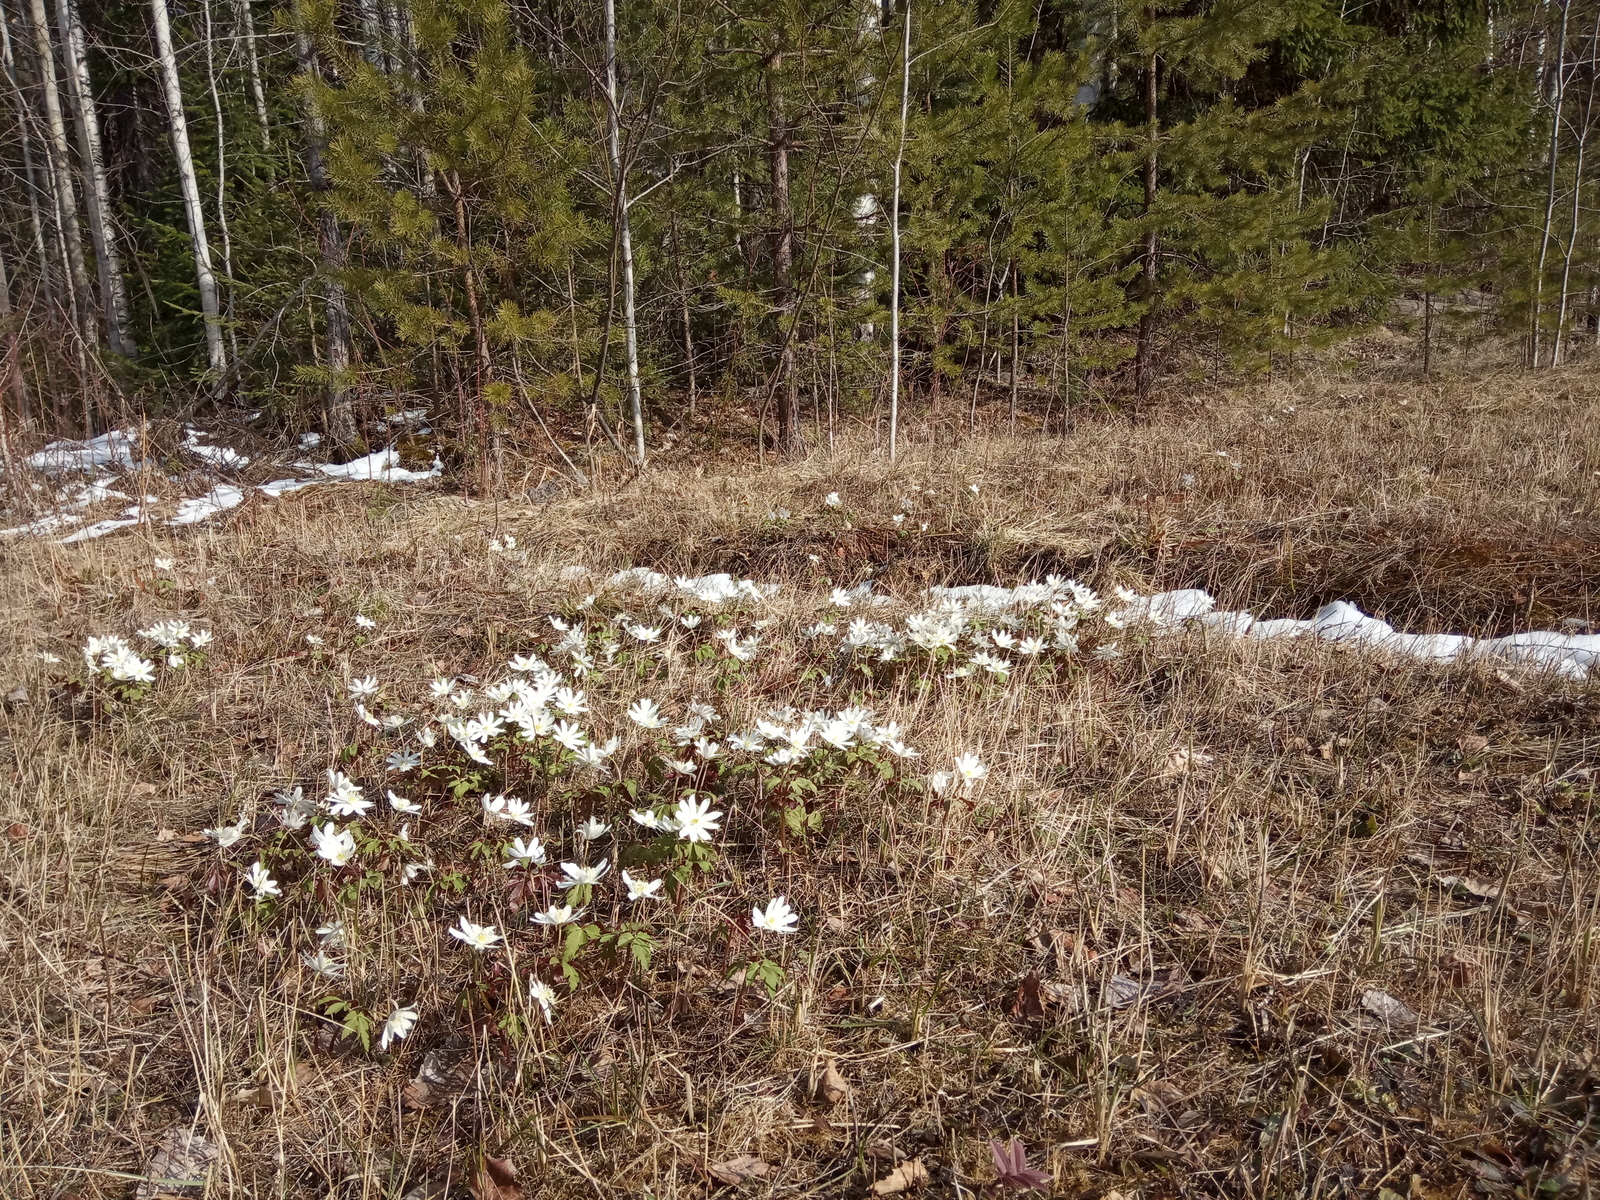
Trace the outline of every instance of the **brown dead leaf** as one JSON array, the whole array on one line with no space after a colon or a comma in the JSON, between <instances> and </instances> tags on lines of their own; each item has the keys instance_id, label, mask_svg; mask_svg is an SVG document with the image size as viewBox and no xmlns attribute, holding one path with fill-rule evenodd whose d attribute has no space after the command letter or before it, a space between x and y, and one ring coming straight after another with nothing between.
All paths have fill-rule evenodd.
<instances>
[{"instance_id":1,"label":"brown dead leaf","mask_svg":"<svg viewBox=\"0 0 1600 1200\"><path fill-rule=\"evenodd\" d=\"M910 1159L903 1162L887 1175L873 1184L871 1190L874 1195L882 1196L895 1194L913 1189L929 1182L930 1176L920 1159Z\"/></svg>"},{"instance_id":2,"label":"brown dead leaf","mask_svg":"<svg viewBox=\"0 0 1600 1200\"><path fill-rule=\"evenodd\" d=\"M1163 1116L1176 1109L1185 1099L1184 1093L1170 1081L1155 1080L1132 1090L1131 1097L1139 1102L1146 1116Z\"/></svg>"},{"instance_id":3,"label":"brown dead leaf","mask_svg":"<svg viewBox=\"0 0 1600 1200\"><path fill-rule=\"evenodd\" d=\"M1457 739L1457 747L1464 756L1473 756L1483 753L1489 747L1489 740L1485 737L1474 735L1467 735Z\"/></svg>"},{"instance_id":4,"label":"brown dead leaf","mask_svg":"<svg viewBox=\"0 0 1600 1200\"><path fill-rule=\"evenodd\" d=\"M148 782L140 782L133 785L132 789L132 794L136 796L140 796L155 795L158 789L156 784Z\"/></svg>"},{"instance_id":5,"label":"brown dead leaf","mask_svg":"<svg viewBox=\"0 0 1600 1200\"><path fill-rule=\"evenodd\" d=\"M1045 1007L1040 978L1036 971L1030 971L1020 982L1011 1007L1012 1015L1035 1021L1044 1019Z\"/></svg>"},{"instance_id":6,"label":"brown dead leaf","mask_svg":"<svg viewBox=\"0 0 1600 1200\"><path fill-rule=\"evenodd\" d=\"M835 1105L844 1101L850 1093L849 1084L838 1069L836 1057L829 1055L826 1060L818 1091L820 1096L830 1105Z\"/></svg>"},{"instance_id":7,"label":"brown dead leaf","mask_svg":"<svg viewBox=\"0 0 1600 1200\"><path fill-rule=\"evenodd\" d=\"M131 1000L128 1005L128 1009L131 1014L146 1016L153 1013L160 999L159 995L149 995Z\"/></svg>"},{"instance_id":8,"label":"brown dead leaf","mask_svg":"<svg viewBox=\"0 0 1600 1200\"><path fill-rule=\"evenodd\" d=\"M162 1136L147 1166L144 1177L134 1194L135 1200L181 1200L202 1195L212 1167L219 1158L218 1148L189 1127L172 1127Z\"/></svg>"},{"instance_id":9,"label":"brown dead leaf","mask_svg":"<svg viewBox=\"0 0 1600 1200\"><path fill-rule=\"evenodd\" d=\"M772 1167L757 1156L745 1152L721 1163L709 1165L706 1171L719 1182L730 1185L736 1185L748 1179L763 1178L772 1172Z\"/></svg>"},{"instance_id":10,"label":"brown dead leaf","mask_svg":"<svg viewBox=\"0 0 1600 1200\"><path fill-rule=\"evenodd\" d=\"M1436 882L1458 898L1465 899L1469 898L1489 901L1498 900L1502 894L1502 889L1497 885L1466 876L1441 875L1436 877Z\"/></svg>"},{"instance_id":11,"label":"brown dead leaf","mask_svg":"<svg viewBox=\"0 0 1600 1200\"><path fill-rule=\"evenodd\" d=\"M15 840L28 837L31 831L27 825L21 822L11 822L6 829L6 833L8 837Z\"/></svg>"},{"instance_id":12,"label":"brown dead leaf","mask_svg":"<svg viewBox=\"0 0 1600 1200\"><path fill-rule=\"evenodd\" d=\"M1166 756L1163 767L1156 775L1157 779L1177 778L1213 764L1213 756L1184 747L1171 749Z\"/></svg>"},{"instance_id":13,"label":"brown dead leaf","mask_svg":"<svg viewBox=\"0 0 1600 1200\"><path fill-rule=\"evenodd\" d=\"M475 1200L525 1200L525 1194L518 1180L518 1172L509 1158L495 1158L485 1155L470 1174L468 1180L468 1189Z\"/></svg>"},{"instance_id":14,"label":"brown dead leaf","mask_svg":"<svg viewBox=\"0 0 1600 1200\"><path fill-rule=\"evenodd\" d=\"M1419 1016L1402 1001L1388 992L1378 989L1369 989L1360 994L1360 1007L1389 1026L1409 1028L1417 1026L1420 1020Z\"/></svg>"}]
</instances>

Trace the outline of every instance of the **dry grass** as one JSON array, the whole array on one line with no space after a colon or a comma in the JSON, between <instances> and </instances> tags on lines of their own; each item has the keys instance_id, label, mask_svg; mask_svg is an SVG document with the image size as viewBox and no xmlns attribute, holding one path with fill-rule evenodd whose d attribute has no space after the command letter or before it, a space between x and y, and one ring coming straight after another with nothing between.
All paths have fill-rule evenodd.
<instances>
[{"instance_id":1,"label":"dry grass","mask_svg":"<svg viewBox=\"0 0 1600 1200\"><path fill-rule=\"evenodd\" d=\"M370 977L407 980L427 1014L396 1055L374 1056L329 1037L297 961L307 930L252 931L214 848L172 838L249 809L285 781L313 782L353 738L340 691L351 674L423 681L436 670L494 677L507 655L548 634L540 619L572 596L560 566L727 569L784 582L766 655L717 697L725 712L749 713L764 699L839 707L847 684L805 675L793 629L815 617L819 586L875 571L889 591L1063 569L1097 584L1196 585L1284 616L1337 596L1363 602L1403 628L1506 628L1588 619L1599 443L1587 380L1557 377L1433 387L1334 385L1217 397L1134 424L1101 415L1062 439L914 445L895 470L864 454L716 475L669 463L623 489L535 506L363 486L257 504L181 535L3 546L4 685L29 690L6 708L1 779L0 1194L126 1196L163 1130L192 1123L222 1150L211 1195L400 1197L485 1153L514 1159L535 1196L697 1196L719 1187L702 1169L749 1151L774 1169L737 1190L759 1196L861 1195L904 1154L928 1165L927 1195L972 1196L992 1177L987 1140L1019 1135L1063 1195L1334 1195L1587 1194L1593 1134L1598 865L1593 820L1597 698L1592 689L1483 667L1401 667L1322 647L1207 644L1197 635L1130 642L1122 659L1033 674L986 694L967 682L898 680L864 701L906 727L930 768L974 747L995 771L972 806L857 791L805 840L765 833L751 798L733 795L724 867L668 919L652 970L597 970L545 1033L510 1039L488 1031L511 1000L450 1016L470 982L461 953L394 907L374 916ZM84 637L172 615L201 619L219 635L211 661L128 710L94 705L65 685ZM723 913L780 890L805 914L777 999L727 980L752 951ZM420 1109L403 1097L427 1052L458 1047L466 1065ZM644 691L681 703L707 686L704 670L679 660ZM1387 1023L1361 1006L1374 990L1400 998L1420 1019ZM487 538L510 531L528 552L525 564L485 552ZM816 1086L831 1055L850 1092L833 1104ZM176 591L153 587L152 556L178 559ZM356 645L350 615L378 615L377 635ZM329 638L325 657L305 653L306 631Z\"/></svg>"}]
</instances>

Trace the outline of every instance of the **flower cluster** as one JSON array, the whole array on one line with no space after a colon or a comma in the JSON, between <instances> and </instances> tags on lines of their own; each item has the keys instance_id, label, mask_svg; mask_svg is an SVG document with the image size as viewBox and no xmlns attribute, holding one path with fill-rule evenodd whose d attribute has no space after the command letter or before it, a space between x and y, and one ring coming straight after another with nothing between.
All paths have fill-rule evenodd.
<instances>
[{"instance_id":1,"label":"flower cluster","mask_svg":"<svg viewBox=\"0 0 1600 1200\"><path fill-rule=\"evenodd\" d=\"M143 695L156 680L157 661L169 670L179 670L203 661L205 651L214 638L210 631L192 628L189 623L179 620L168 620L139 631L137 636L153 644L152 658L147 658L119 635L91 636L84 645L82 652L91 677L104 678L123 699L133 699Z\"/></svg>"}]
</instances>

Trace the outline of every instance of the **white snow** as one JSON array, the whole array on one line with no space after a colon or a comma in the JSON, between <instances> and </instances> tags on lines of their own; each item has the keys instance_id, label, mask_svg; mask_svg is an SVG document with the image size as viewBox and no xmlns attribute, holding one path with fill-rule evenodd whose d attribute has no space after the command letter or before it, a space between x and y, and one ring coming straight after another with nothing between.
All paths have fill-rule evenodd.
<instances>
[{"instance_id":1,"label":"white snow","mask_svg":"<svg viewBox=\"0 0 1600 1200\"><path fill-rule=\"evenodd\" d=\"M134 452L138 436L138 430L114 430L88 440L60 440L50 443L42 450L28 456L25 462L30 467L53 475L73 471L90 471L104 467L132 468L135 464Z\"/></svg>"},{"instance_id":2,"label":"white snow","mask_svg":"<svg viewBox=\"0 0 1600 1200\"><path fill-rule=\"evenodd\" d=\"M245 494L241 488L228 484L219 484L203 497L182 500L174 517L166 523L170 526L180 526L196 523L225 510L233 508L243 502Z\"/></svg>"}]
</instances>

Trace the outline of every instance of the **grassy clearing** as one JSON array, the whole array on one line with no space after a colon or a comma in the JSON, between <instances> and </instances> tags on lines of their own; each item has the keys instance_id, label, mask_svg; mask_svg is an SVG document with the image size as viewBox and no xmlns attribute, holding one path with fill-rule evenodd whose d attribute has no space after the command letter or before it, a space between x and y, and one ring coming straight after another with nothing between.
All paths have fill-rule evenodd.
<instances>
[{"instance_id":1,"label":"grassy clearing","mask_svg":"<svg viewBox=\"0 0 1600 1200\"><path fill-rule=\"evenodd\" d=\"M1138 424L1087 418L1069 438L917 446L898 469L855 454L714 476L669 464L618 492L530 505L370 487L305 493L182 533L4 547L5 686L28 689L5 707L0 854L4 952L0 1191L15 1196L127 1195L167 1130L194 1127L218 1148L212 1195L423 1197L465 1185L485 1155L514 1162L530 1195L857 1195L916 1159L929 1195L972 1195L994 1178L989 1139L1020 1136L1058 1195L1578 1194L1589 1186L1595 979L1594 691L1495 666L1407 667L1317 645L1254 644L1087 628L1082 653L1016 667L1007 683L906 670L868 686L804 631L828 613L829 588L873 575L897 603L870 615L902 623L926 584L1022 580L1058 568L1100 588L1197 585L1278 616L1349 597L1404 628L1494 631L1588 621L1597 450L1585 381L1553 376L1512 396L1491 379L1448 388L1336 385L1221 397ZM713 782L726 818L713 863L650 916L651 964L589 952L547 1027L524 987L528 974L563 983L542 935L496 860L453 892L396 886L400 850L370 850L391 881L355 905L349 974L334 988L301 965L340 899L307 854L278 873L292 893L270 921L246 898L240 875L273 834L271 793L345 764L381 803L385 741L351 714L347 681L376 675L389 710L422 719L434 675L499 679L513 653L552 655L549 623L598 589L597 609L649 617L656 602L561 575L570 566L735 572L784 585L773 600L733 605L742 632L764 619L761 653L735 670L706 630L684 632L667 662L639 654L586 680L594 735L622 737L617 774L648 779L625 703L648 694L676 719L708 699L733 733L775 705L837 710L857 701L898 725L922 757L830 780L797 830L767 772ZM215 631L207 658L126 705L79 687L83 640L176 616ZM577 819L606 816L620 847L644 843L623 797L517 777L557 858L572 859ZM442 778L417 786L431 837L453 856L517 831L484 827L472 787L458 802ZM416 1002L420 1022L386 1053L364 1050L323 1015L334 990L381 1018L394 1001ZM513 944L477 960L444 932L459 914L496 922ZM801 914L794 937L751 935L747 910L782 893ZM969 750L990 774L965 796L916 788ZM262 821L235 850L190 838L241 816ZM611 875L592 901L603 931L631 918ZM774 996L746 969L759 958L782 967Z\"/></svg>"}]
</instances>

